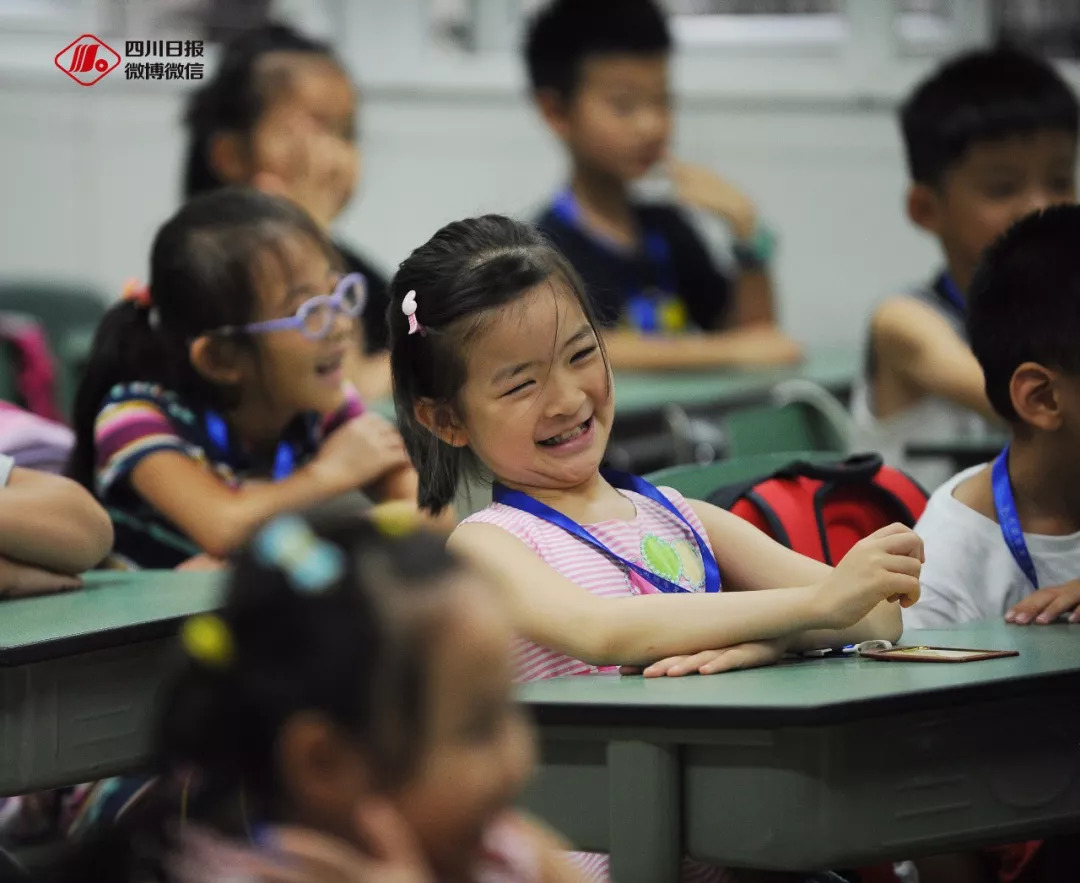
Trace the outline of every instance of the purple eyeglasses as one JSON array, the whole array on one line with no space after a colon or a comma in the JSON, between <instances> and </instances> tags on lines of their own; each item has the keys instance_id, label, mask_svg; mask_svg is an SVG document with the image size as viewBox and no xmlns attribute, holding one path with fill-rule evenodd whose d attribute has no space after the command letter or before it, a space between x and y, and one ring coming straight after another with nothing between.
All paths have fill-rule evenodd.
<instances>
[{"instance_id":1,"label":"purple eyeglasses","mask_svg":"<svg viewBox=\"0 0 1080 883\"><path fill-rule=\"evenodd\" d=\"M353 273L342 276L331 295L317 295L302 303L293 316L234 326L227 326L217 329L217 334L232 334L243 333L256 334L284 330L298 330L306 337L312 340L321 340L328 335L333 326L335 317L339 312L351 318L357 316L362 310L366 302L366 280L362 273Z\"/></svg>"}]
</instances>

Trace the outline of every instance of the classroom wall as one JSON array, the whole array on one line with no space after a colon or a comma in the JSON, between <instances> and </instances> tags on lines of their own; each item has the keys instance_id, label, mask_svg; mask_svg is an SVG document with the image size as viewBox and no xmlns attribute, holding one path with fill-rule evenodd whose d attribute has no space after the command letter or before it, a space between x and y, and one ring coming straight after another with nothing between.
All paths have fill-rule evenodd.
<instances>
[{"instance_id":1,"label":"classroom wall","mask_svg":"<svg viewBox=\"0 0 1080 883\"><path fill-rule=\"evenodd\" d=\"M867 312L875 299L928 273L938 258L933 243L910 229L903 215L904 174L892 110L883 104L857 106L840 100L815 103L696 98L680 106L677 148L685 159L710 164L746 188L782 236L777 272L783 323L798 339L813 345L859 342ZM180 123L182 91L173 84L107 80L88 90L58 76L0 78L0 276L51 276L89 280L114 293L128 276L146 277L149 246L156 227L176 204L183 145ZM341 220L342 237L361 246L389 270L445 221L484 211L528 212L561 182L561 156L527 104L510 95L441 94L383 89L366 94L363 118L367 174L361 197Z\"/></svg>"}]
</instances>

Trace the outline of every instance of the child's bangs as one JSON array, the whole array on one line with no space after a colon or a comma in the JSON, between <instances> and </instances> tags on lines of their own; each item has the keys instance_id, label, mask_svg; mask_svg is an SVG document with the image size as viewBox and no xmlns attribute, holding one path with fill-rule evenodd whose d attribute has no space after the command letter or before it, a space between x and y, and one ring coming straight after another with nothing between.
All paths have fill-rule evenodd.
<instances>
[{"instance_id":1,"label":"child's bangs","mask_svg":"<svg viewBox=\"0 0 1080 883\"><path fill-rule=\"evenodd\" d=\"M493 321L510 319L525 308L525 294L545 285L554 299L560 289L566 292L579 306L599 339L600 333L581 279L557 251L545 248L541 252L534 248L508 252L480 262L473 286L477 292L498 292L481 309L457 321L454 334L464 343L472 343L490 328Z\"/></svg>"},{"instance_id":2,"label":"child's bangs","mask_svg":"<svg viewBox=\"0 0 1080 883\"><path fill-rule=\"evenodd\" d=\"M302 270L298 265L296 248L299 243L313 244L326 259L332 271L340 272L342 267L339 253L320 231L302 228L276 221L262 224L252 230L249 247L244 250L244 264L254 293L270 283L280 280L286 290L296 287L301 282Z\"/></svg>"}]
</instances>

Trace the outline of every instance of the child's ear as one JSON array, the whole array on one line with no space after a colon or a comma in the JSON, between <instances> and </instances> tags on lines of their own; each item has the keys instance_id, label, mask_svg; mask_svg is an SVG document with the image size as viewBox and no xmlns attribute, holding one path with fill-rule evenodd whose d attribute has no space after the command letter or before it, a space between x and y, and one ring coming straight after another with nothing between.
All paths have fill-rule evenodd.
<instances>
[{"instance_id":1,"label":"child's ear","mask_svg":"<svg viewBox=\"0 0 1080 883\"><path fill-rule=\"evenodd\" d=\"M343 833L345 824L350 824L357 796L370 789L371 773L361 753L344 732L324 715L313 712L302 712L292 716L283 725L277 741L277 762L284 790L284 797L307 826Z\"/></svg>"},{"instance_id":2,"label":"child's ear","mask_svg":"<svg viewBox=\"0 0 1080 883\"><path fill-rule=\"evenodd\" d=\"M933 187L922 183L914 182L908 187L907 198L907 211L909 219L917 226L934 235L940 235L941 229L941 197L938 191Z\"/></svg>"},{"instance_id":3,"label":"child's ear","mask_svg":"<svg viewBox=\"0 0 1080 883\"><path fill-rule=\"evenodd\" d=\"M247 146L242 135L236 132L219 132L212 135L207 146L207 162L215 174L226 184L243 184L248 182L251 176L251 171Z\"/></svg>"},{"instance_id":4,"label":"child's ear","mask_svg":"<svg viewBox=\"0 0 1080 883\"><path fill-rule=\"evenodd\" d=\"M1012 376L1009 389L1012 405L1023 422L1043 431L1055 431L1061 427L1063 420L1059 390L1056 383L1057 377L1056 373L1037 363L1025 362L1016 369Z\"/></svg>"},{"instance_id":5,"label":"child's ear","mask_svg":"<svg viewBox=\"0 0 1080 883\"><path fill-rule=\"evenodd\" d=\"M534 97L546 124L560 139L565 140L569 137L570 127L568 101L554 89L545 88L535 91Z\"/></svg>"},{"instance_id":6,"label":"child's ear","mask_svg":"<svg viewBox=\"0 0 1080 883\"><path fill-rule=\"evenodd\" d=\"M189 358L196 371L207 380L218 385L236 385L242 380L243 368L241 355L235 343L203 334L189 344Z\"/></svg>"},{"instance_id":7,"label":"child's ear","mask_svg":"<svg viewBox=\"0 0 1080 883\"><path fill-rule=\"evenodd\" d=\"M446 444L456 447L465 447L468 443L468 434L450 405L437 403L427 398L421 398L414 404L414 414L418 422L426 429Z\"/></svg>"}]
</instances>

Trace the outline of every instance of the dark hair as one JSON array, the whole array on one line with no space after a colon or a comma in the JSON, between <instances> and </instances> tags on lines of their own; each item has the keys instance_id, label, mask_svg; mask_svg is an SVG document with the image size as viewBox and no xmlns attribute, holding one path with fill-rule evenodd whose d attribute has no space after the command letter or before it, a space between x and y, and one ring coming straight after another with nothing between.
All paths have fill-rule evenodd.
<instances>
[{"instance_id":1,"label":"dark hair","mask_svg":"<svg viewBox=\"0 0 1080 883\"><path fill-rule=\"evenodd\" d=\"M183 782L192 783L185 801L187 815L230 836L244 838L248 822L273 823L287 820L287 794L283 793L277 745L283 726L299 712L319 713L371 754L378 788L392 788L408 778L423 752L426 727L428 652L437 622L426 602L436 601L459 564L434 533L390 537L361 517L324 516L302 520L315 536L342 553L343 572L324 589L303 592L294 585L284 568L267 564L250 546L240 554L229 577L224 608L216 615L227 631L232 657L221 667L187 657L162 694L156 722L154 769L161 777L155 798L79 846L44 880L88 883L164 879L164 863L175 846L175 824Z\"/></svg>"},{"instance_id":2,"label":"dark hair","mask_svg":"<svg viewBox=\"0 0 1080 883\"><path fill-rule=\"evenodd\" d=\"M1070 205L1049 208L1020 220L988 249L974 277L969 294L968 332L971 346L984 371L987 396L997 412L1009 422L1020 419L1011 402L1010 387L1013 374L1022 363L1029 361L1057 370L1080 376L1080 260L1076 249L1080 238L1080 206Z\"/></svg>"},{"instance_id":3,"label":"dark hair","mask_svg":"<svg viewBox=\"0 0 1080 883\"><path fill-rule=\"evenodd\" d=\"M340 258L318 226L299 208L285 200L247 190L227 188L192 199L159 229L152 246L149 288L152 308L124 299L109 309L96 332L90 356L75 396L73 418L76 439L67 473L92 491L95 466L94 425L103 402L114 385L131 382L158 383L196 406L223 408L235 406L235 390L214 385L197 372L189 358L189 342L214 329L251 322L258 303L258 266L269 254L287 274L290 268L281 246L289 237L304 236L322 248L332 265ZM252 346L251 338L235 335L238 345Z\"/></svg>"},{"instance_id":4,"label":"dark hair","mask_svg":"<svg viewBox=\"0 0 1080 883\"><path fill-rule=\"evenodd\" d=\"M1046 62L1007 47L965 53L949 61L915 89L901 107L900 119L910 176L916 182L937 186L946 172L961 160L973 144L1046 130L1060 130L1076 138L1078 126L1078 107L1075 95L1058 73Z\"/></svg>"},{"instance_id":5,"label":"dark hair","mask_svg":"<svg viewBox=\"0 0 1080 883\"><path fill-rule=\"evenodd\" d=\"M423 398L461 412L457 397L466 380L465 348L485 328L493 313L554 276L569 288L595 331L598 327L582 281L565 257L533 227L496 214L447 224L403 261L391 282L388 315L391 360L396 416L410 457L419 474L418 505L437 513L452 502L464 475L478 472L479 463L468 448L449 446L418 422L414 405ZM402 311L402 303L409 291L416 291L416 316L425 334L408 335L408 322Z\"/></svg>"},{"instance_id":6,"label":"dark hair","mask_svg":"<svg viewBox=\"0 0 1080 883\"><path fill-rule=\"evenodd\" d=\"M554 0L536 14L530 23L525 45L525 56L533 92L551 88L564 98L570 98L579 84L584 62L591 57L616 54L648 55L669 54L672 40L664 14L654 0L620 0L617 4L609 0Z\"/></svg>"},{"instance_id":7,"label":"dark hair","mask_svg":"<svg viewBox=\"0 0 1080 883\"><path fill-rule=\"evenodd\" d=\"M215 75L190 96L184 120L189 133L189 143L182 190L187 197L226 185L211 167L209 157L210 142L215 134L227 131L250 134L281 84L261 71L259 63L267 54L279 52L301 53L320 57L340 68L340 64L329 45L305 36L288 26L274 23L247 32L225 46Z\"/></svg>"}]
</instances>

